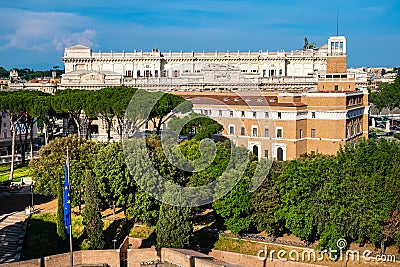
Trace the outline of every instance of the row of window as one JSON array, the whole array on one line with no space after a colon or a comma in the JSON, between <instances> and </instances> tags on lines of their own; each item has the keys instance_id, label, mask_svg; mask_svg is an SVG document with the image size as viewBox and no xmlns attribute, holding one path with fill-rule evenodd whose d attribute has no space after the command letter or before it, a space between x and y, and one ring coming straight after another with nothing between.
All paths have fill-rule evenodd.
<instances>
[{"instance_id":1,"label":"row of window","mask_svg":"<svg viewBox=\"0 0 400 267\"><path fill-rule=\"evenodd\" d=\"M275 137L280 139L283 138L283 128L276 128L276 133ZM251 133L251 137L259 137L258 128L259 127L252 127ZM235 128L235 126L231 125L229 127L229 135L236 135ZM270 137L270 135L269 128L264 128L264 133L263 137ZM246 131L245 127L241 127L240 131L240 135L242 136L246 136ZM311 134L311 138L316 138L316 129L312 128L310 134ZM303 138L303 129L300 129L299 134L300 139Z\"/></svg>"},{"instance_id":2,"label":"row of window","mask_svg":"<svg viewBox=\"0 0 400 267\"><path fill-rule=\"evenodd\" d=\"M144 70L143 73L140 69L136 71L137 77L153 77L153 74L151 70ZM268 75L270 77L278 76L278 72L275 70L269 70ZM126 77L133 77L134 71L132 70L128 70L124 73ZM172 77L179 77L180 75L180 71L175 69L172 73ZM167 70L163 70L162 72L161 70L161 77L168 77L168 72ZM154 77L158 77L159 75L159 71L155 69L154 73ZM267 70L263 70L263 77L267 77ZM281 68L279 71L279 76L283 76L283 71ZM182 72L188 73L192 72L189 70L185 70ZM256 73L259 71L255 70L251 70L251 73ZM241 70L240 71L245 73L249 71L245 70ZM195 70L196 73L200 73L200 70Z\"/></svg>"},{"instance_id":3,"label":"row of window","mask_svg":"<svg viewBox=\"0 0 400 267\"><path fill-rule=\"evenodd\" d=\"M263 117L260 116L261 113L262 115L262 112L252 112L252 117L254 118L263 118L268 119L270 116L269 117L269 112L263 112L263 113ZM210 116L214 115L212 111L213 110L201 110L201 114L208 116ZM223 116L223 112L222 110L218 110L218 116L221 117ZM229 115L230 117L234 117L234 111L229 111ZM241 117L246 117L246 113L245 111L241 111ZM281 112L278 112L278 118L281 119Z\"/></svg>"},{"instance_id":4,"label":"row of window","mask_svg":"<svg viewBox=\"0 0 400 267\"><path fill-rule=\"evenodd\" d=\"M359 97L351 97L347 99L347 106L358 105L362 104L363 98L362 96L357 96Z\"/></svg>"},{"instance_id":5,"label":"row of window","mask_svg":"<svg viewBox=\"0 0 400 267\"><path fill-rule=\"evenodd\" d=\"M362 121L358 122L351 125L347 126L346 130L346 134L347 138L349 138L357 134L362 134Z\"/></svg>"},{"instance_id":6,"label":"row of window","mask_svg":"<svg viewBox=\"0 0 400 267\"><path fill-rule=\"evenodd\" d=\"M264 112L262 117L262 112L252 112L252 117L255 118L261 118L269 119L270 117L270 116L269 112ZM214 115L212 111L213 110L201 110L201 114L208 116L210 116ZM277 115L278 119L282 119L282 112L277 112ZM223 116L223 112L222 110L218 110L218 116L221 117ZM242 118L246 117L246 113L245 111L241 111L241 116ZM314 120L316 117L316 112L311 112L311 116ZM229 111L229 115L230 117L234 117L234 111Z\"/></svg>"}]
</instances>

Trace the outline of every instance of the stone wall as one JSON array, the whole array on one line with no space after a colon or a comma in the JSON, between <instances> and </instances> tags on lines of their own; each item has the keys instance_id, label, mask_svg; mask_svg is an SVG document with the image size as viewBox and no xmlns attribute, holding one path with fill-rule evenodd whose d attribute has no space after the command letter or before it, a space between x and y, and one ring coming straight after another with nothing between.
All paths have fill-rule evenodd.
<instances>
[{"instance_id":1,"label":"stone wall","mask_svg":"<svg viewBox=\"0 0 400 267\"><path fill-rule=\"evenodd\" d=\"M241 254L223 251L214 250L208 255L203 254L193 250L177 249L169 249L167 248L160 250L153 248L148 248L144 249L127 249L127 267L142 267L144 263L154 263L159 261L171 263L183 267L262 267L266 266L281 267L319 267L323 266L297 262L284 262L277 260L265 262L261 261L255 256ZM84 265L107 264L111 267L125 266L120 264L120 250L87 250L74 252L74 265ZM70 267L70 257L69 253L55 255L49 256L42 259L36 259L12 263L0 266L9 267Z\"/></svg>"},{"instance_id":2,"label":"stone wall","mask_svg":"<svg viewBox=\"0 0 400 267\"><path fill-rule=\"evenodd\" d=\"M40 267L41 265L41 259L33 259L31 260L23 261L11 263L10 263L3 266L12 267Z\"/></svg>"},{"instance_id":3,"label":"stone wall","mask_svg":"<svg viewBox=\"0 0 400 267\"><path fill-rule=\"evenodd\" d=\"M225 251L213 250L209 255L215 259L221 261L245 267L262 267L266 266L273 267L320 267L324 265L317 265L290 261L288 262L278 261L280 260L267 261L265 265L263 261L259 260L257 256L246 255L237 253L229 252Z\"/></svg>"},{"instance_id":4,"label":"stone wall","mask_svg":"<svg viewBox=\"0 0 400 267\"><path fill-rule=\"evenodd\" d=\"M118 250L96 250L98 251L90 250L86 250L84 251L77 251L73 253L73 261L74 265L91 264L107 264L111 267L120 267L120 254ZM48 267L55 267L53 266L62 267L70 267L70 254L65 252L64 254L60 254L48 256L41 259L36 259L12 263L3 265L9 267L41 267L39 266Z\"/></svg>"},{"instance_id":5,"label":"stone wall","mask_svg":"<svg viewBox=\"0 0 400 267\"><path fill-rule=\"evenodd\" d=\"M241 267L241 266L234 264L229 264L225 262L221 262L211 259L195 258L195 267Z\"/></svg>"},{"instance_id":6,"label":"stone wall","mask_svg":"<svg viewBox=\"0 0 400 267\"><path fill-rule=\"evenodd\" d=\"M128 263L127 267L140 267L142 262L158 261L161 259L160 258L156 249L154 248L148 248L144 249L128 249L127 254Z\"/></svg>"},{"instance_id":7,"label":"stone wall","mask_svg":"<svg viewBox=\"0 0 400 267\"><path fill-rule=\"evenodd\" d=\"M107 264L111 267L119 267L120 265L120 254L118 250L84 250L82 251L81 252L81 264L102 264L106 263Z\"/></svg>"},{"instance_id":8,"label":"stone wall","mask_svg":"<svg viewBox=\"0 0 400 267\"><path fill-rule=\"evenodd\" d=\"M62 254L53 255L45 257L44 258L44 265L41 266L48 267L52 266L63 267L70 267L70 254L68 253L64 253ZM77 265L82 263L81 253L82 252L78 251L73 253L73 265Z\"/></svg>"},{"instance_id":9,"label":"stone wall","mask_svg":"<svg viewBox=\"0 0 400 267\"><path fill-rule=\"evenodd\" d=\"M164 261L176 264L176 265L184 267L194 267L194 258L189 257L185 254L173 249L162 249L161 253L162 257L162 261Z\"/></svg>"}]
</instances>

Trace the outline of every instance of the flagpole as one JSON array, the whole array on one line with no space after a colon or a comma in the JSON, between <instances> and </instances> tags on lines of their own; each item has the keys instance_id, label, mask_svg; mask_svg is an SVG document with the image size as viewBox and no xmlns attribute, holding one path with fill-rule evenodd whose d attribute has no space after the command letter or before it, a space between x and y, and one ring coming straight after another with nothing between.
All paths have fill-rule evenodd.
<instances>
[{"instance_id":1,"label":"flagpole","mask_svg":"<svg viewBox=\"0 0 400 267\"><path fill-rule=\"evenodd\" d=\"M73 267L73 253L72 236L72 218L71 213L69 214L70 218L69 232L69 236L70 254L70 266ZM69 193L71 192L70 189L70 182L69 165L69 150L67 145L67 166L68 170L67 175L68 185L68 189Z\"/></svg>"}]
</instances>

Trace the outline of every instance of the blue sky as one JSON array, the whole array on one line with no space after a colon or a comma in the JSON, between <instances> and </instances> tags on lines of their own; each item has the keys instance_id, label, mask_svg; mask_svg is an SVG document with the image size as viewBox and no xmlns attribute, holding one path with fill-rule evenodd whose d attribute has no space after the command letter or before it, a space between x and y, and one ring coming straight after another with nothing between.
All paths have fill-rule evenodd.
<instances>
[{"instance_id":1,"label":"blue sky","mask_svg":"<svg viewBox=\"0 0 400 267\"><path fill-rule=\"evenodd\" d=\"M63 66L61 59L65 47L77 44L89 45L94 51L117 51L150 50L157 47L162 51L214 51L283 50L287 51L302 48L304 36L320 45L326 44L329 35L336 35L336 13L340 9L339 34L344 35L348 38L348 66L400 66L400 23L398 18L400 13L400 0L334 0L282 1L252 0L200 0L196 1L172 0L148 0L144 1L126 0L79 0L60 1L54 0L26 0L22 1L2 0L0 11L0 65L9 69L13 67L28 67L38 69L46 69L56 65Z\"/></svg>"}]
</instances>

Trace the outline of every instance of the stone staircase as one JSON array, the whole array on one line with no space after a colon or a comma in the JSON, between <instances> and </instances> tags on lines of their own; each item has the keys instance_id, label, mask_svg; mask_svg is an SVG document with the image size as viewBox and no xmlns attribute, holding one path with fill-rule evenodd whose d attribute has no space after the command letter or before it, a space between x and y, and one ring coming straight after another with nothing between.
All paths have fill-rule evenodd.
<instances>
[{"instance_id":1,"label":"stone staircase","mask_svg":"<svg viewBox=\"0 0 400 267\"><path fill-rule=\"evenodd\" d=\"M25 211L22 211L9 214L0 215L0 265L20 260L21 251L26 228L26 221L25 223L26 216Z\"/></svg>"}]
</instances>

